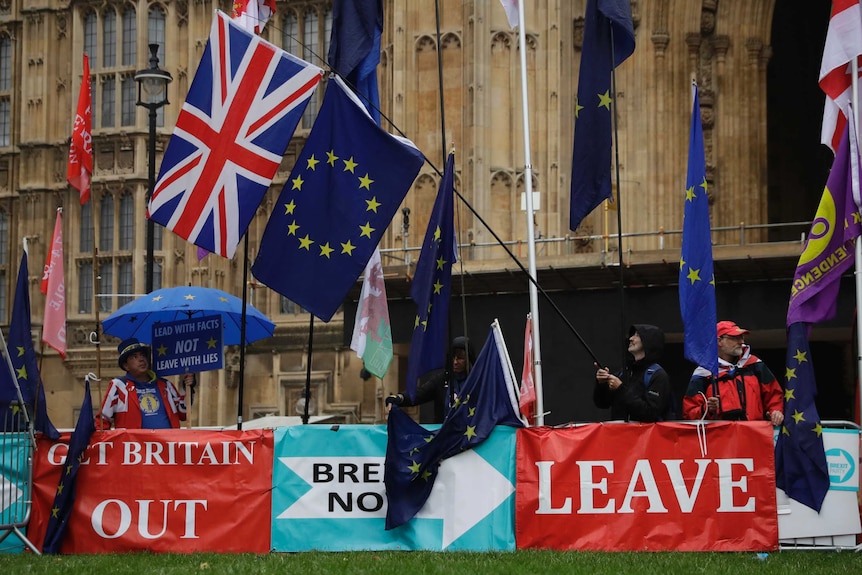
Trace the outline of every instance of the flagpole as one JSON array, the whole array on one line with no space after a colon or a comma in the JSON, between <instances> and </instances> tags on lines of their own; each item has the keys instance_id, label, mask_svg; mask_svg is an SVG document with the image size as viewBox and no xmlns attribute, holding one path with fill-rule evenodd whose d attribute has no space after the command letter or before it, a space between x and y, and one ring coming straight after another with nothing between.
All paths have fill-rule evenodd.
<instances>
[{"instance_id":1,"label":"flagpole","mask_svg":"<svg viewBox=\"0 0 862 575\"><path fill-rule=\"evenodd\" d=\"M858 327L862 321L862 237L857 237L855 241L855 272L856 322ZM851 129L855 129L858 135L859 129L859 123L857 115L859 101L858 58L852 57L851 64L852 109L848 121L854 122ZM857 402L862 414L862 386L859 381L862 377L862 339L857 328L857 368L855 385L857 394ZM858 177L858 166L852 163L859 160L858 151L851 150L851 165L855 166L851 171L851 182L854 200L857 210L860 209L860 183Z\"/></svg>"},{"instance_id":2,"label":"flagpole","mask_svg":"<svg viewBox=\"0 0 862 575\"><path fill-rule=\"evenodd\" d=\"M537 276L536 265L532 172L530 145L530 133L527 74L526 65L526 54L524 2L520 0L518 4L519 22L519 48L521 75L522 109L523 124L524 158L525 165L524 174L525 185L529 275L535 280ZM535 425L544 426L544 408L542 379L539 311L538 306L538 295L535 281L530 281L529 290L530 311L532 315L533 361L534 384L536 393L536 412Z\"/></svg>"},{"instance_id":3,"label":"flagpole","mask_svg":"<svg viewBox=\"0 0 862 575\"><path fill-rule=\"evenodd\" d=\"M622 195L620 185L618 120L616 94L616 65L611 67L611 85L613 140L615 176L616 182L616 208L618 252L619 278L619 284L620 326L622 337L626 337L626 323L624 274L622 232ZM609 23L611 58L611 62L615 63L614 46L614 27ZM627 358L627 347L622 345L621 366L625 366Z\"/></svg>"}]
</instances>

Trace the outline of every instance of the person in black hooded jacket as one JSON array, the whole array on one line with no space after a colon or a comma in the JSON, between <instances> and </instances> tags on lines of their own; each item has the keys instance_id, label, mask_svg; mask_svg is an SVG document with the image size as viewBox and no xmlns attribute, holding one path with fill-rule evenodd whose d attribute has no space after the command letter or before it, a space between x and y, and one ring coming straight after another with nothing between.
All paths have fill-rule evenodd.
<instances>
[{"instance_id":1,"label":"person in black hooded jacket","mask_svg":"<svg viewBox=\"0 0 862 575\"><path fill-rule=\"evenodd\" d=\"M441 423L460 394L460 390L475 362L475 352L469 339L464 336L458 336L452 341L451 350L451 369L444 369L434 370L421 377L412 400L404 394L400 393L388 396L385 404L393 404L405 407L419 405L434 401L433 413L420 414L420 423Z\"/></svg>"},{"instance_id":2,"label":"person in black hooded jacket","mask_svg":"<svg viewBox=\"0 0 862 575\"><path fill-rule=\"evenodd\" d=\"M607 367L597 369L593 398L597 407L611 409L611 420L617 420L647 422L654 422L676 418L671 408L672 402L672 390L668 374L656 363L660 360L664 345L664 334L657 326L644 324L630 325L628 345L628 362L620 374L611 374Z\"/></svg>"}]
</instances>

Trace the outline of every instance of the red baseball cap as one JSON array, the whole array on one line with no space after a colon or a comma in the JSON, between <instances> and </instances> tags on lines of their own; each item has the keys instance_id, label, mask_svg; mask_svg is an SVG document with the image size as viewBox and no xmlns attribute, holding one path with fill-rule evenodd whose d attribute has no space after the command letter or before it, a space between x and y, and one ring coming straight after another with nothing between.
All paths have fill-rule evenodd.
<instances>
[{"instance_id":1,"label":"red baseball cap","mask_svg":"<svg viewBox=\"0 0 862 575\"><path fill-rule=\"evenodd\" d=\"M750 333L749 330L741 328L734 322L725 320L717 323L717 334L719 337L724 336L739 336Z\"/></svg>"}]
</instances>

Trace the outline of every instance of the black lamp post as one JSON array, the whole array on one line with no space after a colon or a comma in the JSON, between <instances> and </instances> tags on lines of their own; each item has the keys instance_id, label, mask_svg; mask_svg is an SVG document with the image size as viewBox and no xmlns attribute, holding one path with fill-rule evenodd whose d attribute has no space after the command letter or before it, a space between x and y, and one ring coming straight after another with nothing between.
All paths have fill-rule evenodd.
<instances>
[{"instance_id":1,"label":"black lamp post","mask_svg":"<svg viewBox=\"0 0 862 575\"><path fill-rule=\"evenodd\" d=\"M167 86L173 80L170 73L159 68L158 44L149 44L150 55L149 68L137 71L134 78L138 85L138 96L136 104L149 110L148 169L148 188L146 196L146 203L148 207L155 184L155 155L157 110L168 103ZM148 294L153 291L154 263L154 223L151 219L147 219L146 238L146 274L145 290Z\"/></svg>"}]
</instances>

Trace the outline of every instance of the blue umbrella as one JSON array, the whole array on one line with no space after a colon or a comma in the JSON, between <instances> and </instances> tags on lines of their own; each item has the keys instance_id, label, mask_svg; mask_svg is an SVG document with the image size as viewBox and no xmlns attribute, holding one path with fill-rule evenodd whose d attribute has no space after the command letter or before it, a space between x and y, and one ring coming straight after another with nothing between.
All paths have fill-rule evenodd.
<instances>
[{"instance_id":1,"label":"blue umbrella","mask_svg":"<svg viewBox=\"0 0 862 575\"><path fill-rule=\"evenodd\" d=\"M219 289L188 286L181 286L156 290L125 305L102 321L103 333L123 339L134 337L145 343L152 343L152 325L160 323L164 323L204 316L219 315L224 319L224 345L238 345L240 341L240 332L242 309L242 300ZM274 335L275 324L253 306L248 305L246 309L246 344Z\"/></svg>"}]
</instances>

